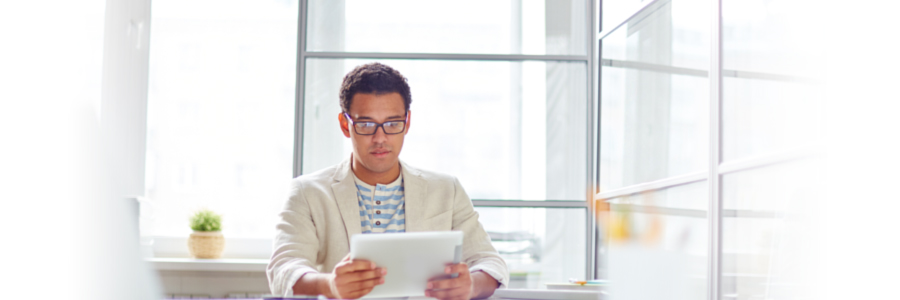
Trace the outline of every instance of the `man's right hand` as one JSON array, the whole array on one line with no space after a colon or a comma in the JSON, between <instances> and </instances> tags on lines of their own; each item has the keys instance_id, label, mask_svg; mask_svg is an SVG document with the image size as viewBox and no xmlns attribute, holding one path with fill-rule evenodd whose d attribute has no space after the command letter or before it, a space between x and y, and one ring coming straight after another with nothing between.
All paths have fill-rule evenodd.
<instances>
[{"instance_id":1,"label":"man's right hand","mask_svg":"<svg viewBox=\"0 0 900 300\"><path fill-rule=\"evenodd\" d=\"M388 271L384 268L377 267L373 262L362 260L351 260L349 255L334 267L333 273L328 277L327 284L329 285L327 290L331 292L331 295L325 295L330 298L345 299L354 299L362 297L368 294L377 285L384 284L384 277Z\"/></svg>"}]
</instances>

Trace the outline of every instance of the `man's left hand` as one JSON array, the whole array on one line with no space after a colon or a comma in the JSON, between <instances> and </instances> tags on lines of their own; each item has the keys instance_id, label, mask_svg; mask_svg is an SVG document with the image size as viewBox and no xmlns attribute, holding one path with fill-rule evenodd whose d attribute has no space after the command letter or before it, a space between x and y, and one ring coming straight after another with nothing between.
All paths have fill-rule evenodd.
<instances>
[{"instance_id":1,"label":"man's left hand","mask_svg":"<svg viewBox=\"0 0 900 300\"><path fill-rule=\"evenodd\" d=\"M426 296L444 300L454 300L463 299L467 300L471 298L473 294L474 286L467 264L463 263L459 264L451 265L445 267L444 274L451 274L458 273L457 278L452 278L429 281L425 293Z\"/></svg>"}]
</instances>

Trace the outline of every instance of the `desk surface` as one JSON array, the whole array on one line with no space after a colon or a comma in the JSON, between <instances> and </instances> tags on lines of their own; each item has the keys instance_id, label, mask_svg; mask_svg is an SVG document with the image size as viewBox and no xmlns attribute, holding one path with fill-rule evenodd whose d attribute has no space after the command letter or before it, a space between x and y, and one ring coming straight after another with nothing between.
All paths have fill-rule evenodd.
<instances>
[{"instance_id":1,"label":"desk surface","mask_svg":"<svg viewBox=\"0 0 900 300\"><path fill-rule=\"evenodd\" d=\"M497 290L491 298L494 299L515 299L538 300L598 300L604 298L602 293L599 291L575 290L537 290L515 289L503 289L501 290Z\"/></svg>"},{"instance_id":2,"label":"desk surface","mask_svg":"<svg viewBox=\"0 0 900 300\"><path fill-rule=\"evenodd\" d=\"M582 291L560 290L534 290L514 289L512 290L497 290L493 296L487 299L490 300L510 299L523 300L597 300L605 298L599 291ZM373 298L373 300L381 299L386 300L390 299L423 300L434 299L427 297L404 297L402 298ZM308 297L306 298L284 298L287 299L318 299L316 298ZM259 298L248 298L244 300L264 300Z\"/></svg>"}]
</instances>

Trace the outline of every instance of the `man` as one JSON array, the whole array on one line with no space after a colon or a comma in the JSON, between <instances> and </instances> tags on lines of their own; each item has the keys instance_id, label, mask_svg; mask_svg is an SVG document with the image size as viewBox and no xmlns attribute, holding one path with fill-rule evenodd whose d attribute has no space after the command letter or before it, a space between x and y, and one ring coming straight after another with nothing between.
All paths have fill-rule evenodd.
<instances>
[{"instance_id":1,"label":"man","mask_svg":"<svg viewBox=\"0 0 900 300\"><path fill-rule=\"evenodd\" d=\"M375 286L383 283L383 276L390 272L368 261L349 259L349 237L354 234L369 233L458 230L464 233L463 262L444 269L447 274L460 273L456 278L428 281L425 296L441 299L468 299L489 297L499 287L508 285L508 272L505 264L491 244L468 197L456 178L413 168L399 160L404 138L410 127L410 112L411 94L405 78L397 71L378 62L357 67L344 77L340 93L342 112L337 116L344 136L352 139L353 149L350 158L338 165L295 178L292 183L291 195L278 223L273 256L266 270L272 292L278 295L324 295L329 298L357 298L367 295Z\"/></svg>"}]
</instances>

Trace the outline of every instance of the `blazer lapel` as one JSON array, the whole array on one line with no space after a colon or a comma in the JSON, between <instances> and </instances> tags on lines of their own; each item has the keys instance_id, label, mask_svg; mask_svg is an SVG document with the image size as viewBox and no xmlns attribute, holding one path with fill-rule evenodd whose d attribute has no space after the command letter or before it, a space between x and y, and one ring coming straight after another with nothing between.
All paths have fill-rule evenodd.
<instances>
[{"instance_id":1,"label":"blazer lapel","mask_svg":"<svg viewBox=\"0 0 900 300\"><path fill-rule=\"evenodd\" d=\"M357 196L357 189L350 170L350 164L349 160L345 160L335 173L332 189L335 196L335 200L339 209L347 234L348 238L355 234L361 234L361 226L359 204Z\"/></svg>"},{"instance_id":2,"label":"blazer lapel","mask_svg":"<svg viewBox=\"0 0 900 300\"><path fill-rule=\"evenodd\" d=\"M405 224L407 232L411 232L424 231L422 222L425 216L426 206L425 195L427 195L427 185L421 174L418 170L408 167L406 164L401 162L404 184L405 210Z\"/></svg>"}]
</instances>

